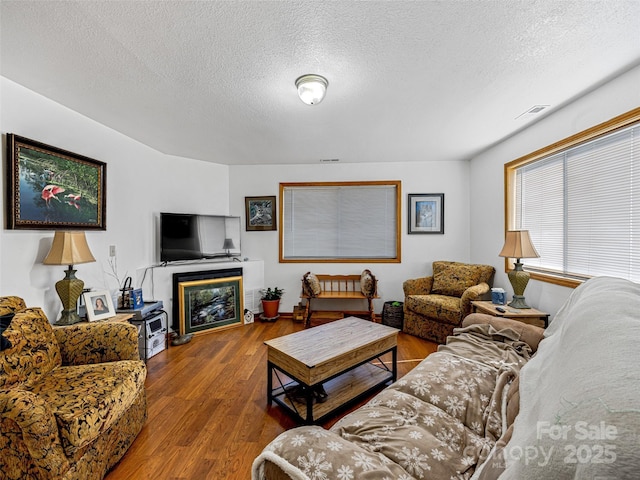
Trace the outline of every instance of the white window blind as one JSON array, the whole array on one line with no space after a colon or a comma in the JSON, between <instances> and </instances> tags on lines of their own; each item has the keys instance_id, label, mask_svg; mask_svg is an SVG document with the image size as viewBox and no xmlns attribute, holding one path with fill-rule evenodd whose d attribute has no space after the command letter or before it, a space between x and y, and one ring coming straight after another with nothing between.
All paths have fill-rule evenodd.
<instances>
[{"instance_id":1,"label":"white window blind","mask_svg":"<svg viewBox=\"0 0 640 480\"><path fill-rule=\"evenodd\" d=\"M523 260L528 269L577 278L606 275L625 278L636 282L640 282L640 123L635 124L572 147L515 169L514 190L514 229L528 229L532 240L541 258Z\"/></svg>"},{"instance_id":2,"label":"white window blind","mask_svg":"<svg viewBox=\"0 0 640 480\"><path fill-rule=\"evenodd\" d=\"M282 249L281 260L320 260L399 260L399 249L397 243L399 225L398 221L399 183L395 182L384 184L363 182L359 184L329 184L281 185L281 203L283 207L281 235Z\"/></svg>"}]
</instances>

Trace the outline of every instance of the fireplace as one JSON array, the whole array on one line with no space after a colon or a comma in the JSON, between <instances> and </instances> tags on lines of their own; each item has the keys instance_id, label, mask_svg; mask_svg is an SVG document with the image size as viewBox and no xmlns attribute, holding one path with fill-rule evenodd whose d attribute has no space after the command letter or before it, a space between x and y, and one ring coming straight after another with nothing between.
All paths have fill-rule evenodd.
<instances>
[{"instance_id":1,"label":"fireplace","mask_svg":"<svg viewBox=\"0 0 640 480\"><path fill-rule=\"evenodd\" d=\"M179 299L181 294L185 292L185 285L193 285L194 282L210 280L242 278L243 272L242 268L232 268L203 271L173 273L172 328L174 332L191 333L190 327L185 330L184 322L181 331L181 315L185 312L181 312ZM243 312L241 307L235 307L234 314L239 322L242 322L243 316ZM243 292L240 283L240 288L236 293L241 299L237 305L242 305L242 300ZM227 325L233 323L237 323L235 318L227 321L221 321L220 325ZM194 327L195 331L200 329Z\"/></svg>"}]
</instances>

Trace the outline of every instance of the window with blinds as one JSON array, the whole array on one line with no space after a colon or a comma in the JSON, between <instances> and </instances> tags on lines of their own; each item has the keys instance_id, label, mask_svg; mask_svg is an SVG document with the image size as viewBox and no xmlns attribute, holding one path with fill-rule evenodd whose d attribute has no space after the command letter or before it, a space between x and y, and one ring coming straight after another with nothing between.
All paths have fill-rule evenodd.
<instances>
[{"instance_id":1,"label":"window with blinds","mask_svg":"<svg viewBox=\"0 0 640 480\"><path fill-rule=\"evenodd\" d=\"M361 182L280 183L280 262L400 262L401 257L400 238L400 192L401 186L399 181L373 181Z\"/></svg>"},{"instance_id":2,"label":"window with blinds","mask_svg":"<svg viewBox=\"0 0 640 480\"><path fill-rule=\"evenodd\" d=\"M600 126L566 140L530 156L506 165L507 193L507 228L511 230L528 230L540 257L522 260L526 269L533 273L531 277L568 285L576 285L581 281L594 276L614 276L640 282L640 108Z\"/></svg>"}]
</instances>

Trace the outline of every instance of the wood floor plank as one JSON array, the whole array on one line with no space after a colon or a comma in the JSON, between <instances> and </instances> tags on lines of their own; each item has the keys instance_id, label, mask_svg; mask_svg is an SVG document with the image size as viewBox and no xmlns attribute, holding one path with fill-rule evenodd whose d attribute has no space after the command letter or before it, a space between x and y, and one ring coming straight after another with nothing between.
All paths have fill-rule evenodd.
<instances>
[{"instance_id":1,"label":"wood floor plank","mask_svg":"<svg viewBox=\"0 0 640 480\"><path fill-rule=\"evenodd\" d=\"M250 480L252 462L265 446L280 433L298 425L277 406L268 406L266 400L267 350L264 341L302 330L303 325L285 318L274 322L257 322L240 327L202 335L196 335L190 343L168 349L149 359L146 385L149 408L149 417L142 431L127 453L107 476L105 480L198 480L207 479ZM437 349L437 344L401 333L398 337L398 377L402 376L416 366L419 361ZM323 426L330 427L339 417L327 421Z\"/></svg>"}]
</instances>

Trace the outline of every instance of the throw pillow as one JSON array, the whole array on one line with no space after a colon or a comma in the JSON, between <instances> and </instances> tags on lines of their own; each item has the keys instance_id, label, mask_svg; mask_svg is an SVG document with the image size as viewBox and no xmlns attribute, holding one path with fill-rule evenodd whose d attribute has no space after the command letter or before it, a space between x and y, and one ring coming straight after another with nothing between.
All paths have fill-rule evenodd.
<instances>
[{"instance_id":1,"label":"throw pillow","mask_svg":"<svg viewBox=\"0 0 640 480\"><path fill-rule=\"evenodd\" d=\"M25 309L26 305L23 299L19 297L15 296L5 296L0 298L0 315L3 315L7 313L16 312Z\"/></svg>"},{"instance_id":2,"label":"throw pillow","mask_svg":"<svg viewBox=\"0 0 640 480\"><path fill-rule=\"evenodd\" d=\"M475 265L459 264L446 264L434 262L433 286L431 292L433 294L437 294L456 297L461 297L466 289L478 284L481 273L479 268Z\"/></svg>"},{"instance_id":3,"label":"throw pillow","mask_svg":"<svg viewBox=\"0 0 640 480\"><path fill-rule=\"evenodd\" d=\"M15 314L13 313L8 313L0 316L0 351L10 348L12 345L8 339L4 337L4 332L9 326Z\"/></svg>"},{"instance_id":4,"label":"throw pillow","mask_svg":"<svg viewBox=\"0 0 640 480\"><path fill-rule=\"evenodd\" d=\"M22 298L15 296L4 296L0 298L0 351L10 348L12 345L8 339L4 337L4 332L9 326L16 312L26 308L26 304Z\"/></svg>"},{"instance_id":5,"label":"throw pillow","mask_svg":"<svg viewBox=\"0 0 640 480\"><path fill-rule=\"evenodd\" d=\"M317 297L321 292L321 285L316 275L311 273L312 272L307 272L303 277L303 289L306 296L311 297Z\"/></svg>"},{"instance_id":6,"label":"throw pillow","mask_svg":"<svg viewBox=\"0 0 640 480\"><path fill-rule=\"evenodd\" d=\"M376 292L377 282L375 277L370 270L366 269L362 272L360 283L362 292L367 298L371 298L375 296Z\"/></svg>"}]
</instances>

